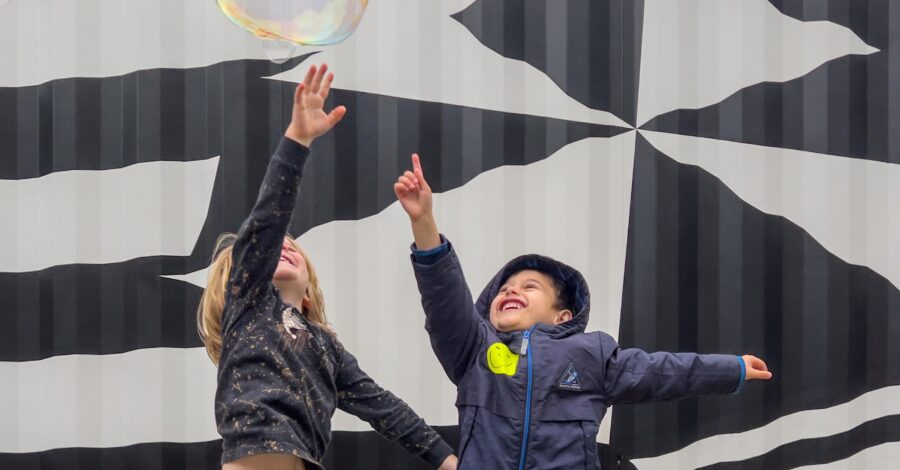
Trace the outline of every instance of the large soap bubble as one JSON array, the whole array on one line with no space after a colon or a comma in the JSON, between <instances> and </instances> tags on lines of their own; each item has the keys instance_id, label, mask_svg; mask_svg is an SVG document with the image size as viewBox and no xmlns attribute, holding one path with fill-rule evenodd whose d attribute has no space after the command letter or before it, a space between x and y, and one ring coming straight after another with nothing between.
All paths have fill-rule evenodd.
<instances>
[{"instance_id":1,"label":"large soap bubble","mask_svg":"<svg viewBox=\"0 0 900 470\"><path fill-rule=\"evenodd\" d=\"M220 10L237 25L264 39L275 41L277 48L284 49L284 42L305 45L328 45L338 43L351 35L362 19L368 0L216 0Z\"/></svg>"}]
</instances>

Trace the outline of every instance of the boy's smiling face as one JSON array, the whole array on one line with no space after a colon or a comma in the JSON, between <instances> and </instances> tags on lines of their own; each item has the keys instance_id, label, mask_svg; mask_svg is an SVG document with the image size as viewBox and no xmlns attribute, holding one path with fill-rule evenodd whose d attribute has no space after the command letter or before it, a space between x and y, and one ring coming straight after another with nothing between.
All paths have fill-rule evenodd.
<instances>
[{"instance_id":1,"label":"boy's smiling face","mask_svg":"<svg viewBox=\"0 0 900 470\"><path fill-rule=\"evenodd\" d=\"M562 323L572 318L572 312L564 307L558 306L558 297L557 288L553 280L545 274L534 270L524 270L516 273L507 279L491 303L490 314L490 322L497 331L503 332L527 330L538 323L544 323L552 325Z\"/></svg>"}]
</instances>

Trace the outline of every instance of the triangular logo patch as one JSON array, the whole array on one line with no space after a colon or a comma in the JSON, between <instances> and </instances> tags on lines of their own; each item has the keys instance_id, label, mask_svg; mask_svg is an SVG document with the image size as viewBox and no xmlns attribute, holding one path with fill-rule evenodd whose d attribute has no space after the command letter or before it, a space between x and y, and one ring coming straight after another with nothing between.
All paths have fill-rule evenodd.
<instances>
[{"instance_id":1,"label":"triangular logo patch","mask_svg":"<svg viewBox=\"0 0 900 470\"><path fill-rule=\"evenodd\" d=\"M578 373L574 366L574 363L570 363L558 380L558 388L573 391L582 391Z\"/></svg>"}]
</instances>

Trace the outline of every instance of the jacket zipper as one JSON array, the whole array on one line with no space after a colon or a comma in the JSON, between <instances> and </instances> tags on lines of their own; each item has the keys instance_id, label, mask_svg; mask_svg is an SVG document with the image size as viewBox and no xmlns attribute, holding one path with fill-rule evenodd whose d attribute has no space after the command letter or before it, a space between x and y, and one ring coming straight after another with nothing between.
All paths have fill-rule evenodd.
<instances>
[{"instance_id":1,"label":"jacket zipper","mask_svg":"<svg viewBox=\"0 0 900 470\"><path fill-rule=\"evenodd\" d=\"M524 428L519 465L519 470L524 470L527 451L528 437L530 424L532 385L532 358L530 337L535 327L524 331L522 344L520 350L520 356L524 354L527 358L527 381Z\"/></svg>"}]
</instances>

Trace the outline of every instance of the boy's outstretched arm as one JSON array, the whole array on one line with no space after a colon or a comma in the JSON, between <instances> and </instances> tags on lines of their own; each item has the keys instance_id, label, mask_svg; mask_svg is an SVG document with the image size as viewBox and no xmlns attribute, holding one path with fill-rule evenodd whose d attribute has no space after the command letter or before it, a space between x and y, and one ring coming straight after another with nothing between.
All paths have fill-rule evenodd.
<instances>
[{"instance_id":1,"label":"boy's outstretched arm","mask_svg":"<svg viewBox=\"0 0 900 470\"><path fill-rule=\"evenodd\" d=\"M741 390L745 381L756 379L769 380L772 376L763 360L750 355L738 356L718 354L675 353L661 352L649 353L639 349L622 349L609 335L601 334L601 352L605 359L603 383L608 404L660 401L706 394L725 393L734 393Z\"/></svg>"},{"instance_id":2,"label":"boy's outstretched arm","mask_svg":"<svg viewBox=\"0 0 900 470\"><path fill-rule=\"evenodd\" d=\"M474 303L456 254L449 242L439 234L432 209L432 191L425 178L418 155L414 154L412 158L413 169L400 176L394 187L395 193L402 206L409 216L415 240L412 257L413 265L426 317L426 326L434 351L451 381L456 385L474 361L484 334L485 323L476 312Z\"/></svg>"}]
</instances>

